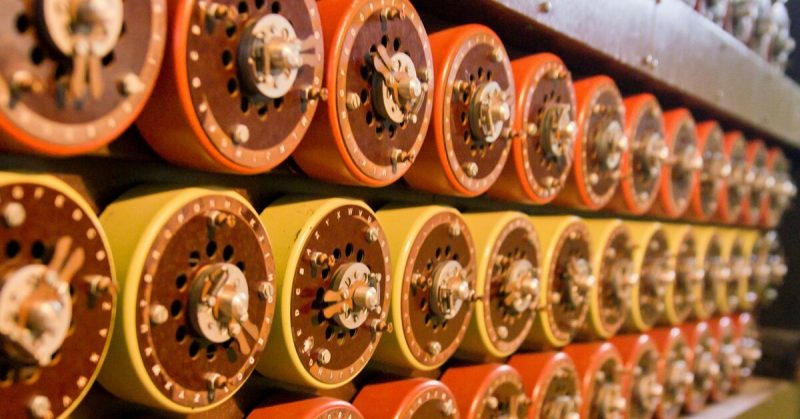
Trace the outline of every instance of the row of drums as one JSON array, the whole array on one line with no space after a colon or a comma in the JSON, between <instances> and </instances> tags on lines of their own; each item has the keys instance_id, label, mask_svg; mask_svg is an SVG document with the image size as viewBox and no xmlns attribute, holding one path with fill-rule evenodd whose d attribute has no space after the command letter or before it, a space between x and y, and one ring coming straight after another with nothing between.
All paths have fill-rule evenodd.
<instances>
[{"instance_id":1,"label":"row of drums","mask_svg":"<svg viewBox=\"0 0 800 419\"><path fill-rule=\"evenodd\" d=\"M115 200L98 217L84 199L67 185L48 175L1 173L0 178L0 344L1 417L62 417L76 407L95 379L117 397L169 412L188 413L211 409L231 397L255 370L274 381L301 388L331 391L353 380L364 368L389 370L401 375L434 371L451 358L479 362L505 359L520 349L538 351L564 347L574 340L608 339L621 330L640 334L658 325L677 326L685 322L748 311L771 300L787 269L775 233L754 230L556 216L530 216L515 212L460 213L449 207L388 205L374 211L365 202L346 198L282 197L258 213L241 194L220 188L140 186Z\"/></svg>"},{"instance_id":2,"label":"row of drums","mask_svg":"<svg viewBox=\"0 0 800 419\"><path fill-rule=\"evenodd\" d=\"M504 364L452 365L437 380L422 378L376 380L363 386L351 403L326 397L266 401L247 417L254 419L290 417L300 419L323 418L480 418L484 417L577 419L582 418L676 418L682 413L698 413L710 402L719 402L740 388L743 379L749 376L761 352L749 314L742 314L735 317L723 317L673 328L658 328L644 334L620 335L606 342L569 344L563 351L516 354Z\"/></svg>"},{"instance_id":3,"label":"row of drums","mask_svg":"<svg viewBox=\"0 0 800 419\"><path fill-rule=\"evenodd\" d=\"M555 54L540 54L510 59L500 39L491 29L478 25L457 26L428 35L416 10L405 0L180 0L107 1L75 0L66 8L47 1L23 2L7 0L0 37L9 40L0 71L0 149L60 156L91 152L118 137L135 120L139 132L158 154L172 163L202 170L248 174L267 172L292 156L295 166L309 176L332 182L380 187L401 180L414 188L439 194L474 196L486 193L497 198L533 204L556 203L566 207L596 210L604 207L625 213L774 227L796 192L789 173L789 163L778 148L769 149L759 140L747 141L740 131L725 132L716 121L697 123L685 107L663 112L655 96L644 93L624 98L611 78L597 75L573 83L569 70Z\"/></svg>"}]
</instances>

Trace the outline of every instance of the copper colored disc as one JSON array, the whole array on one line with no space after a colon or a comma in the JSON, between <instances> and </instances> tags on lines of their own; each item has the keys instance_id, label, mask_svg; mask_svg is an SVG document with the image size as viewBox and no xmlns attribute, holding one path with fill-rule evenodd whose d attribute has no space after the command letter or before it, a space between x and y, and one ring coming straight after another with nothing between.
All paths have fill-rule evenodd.
<instances>
[{"instance_id":1,"label":"copper colored disc","mask_svg":"<svg viewBox=\"0 0 800 419\"><path fill-rule=\"evenodd\" d=\"M415 164L404 177L412 187L438 193L474 196L486 191L498 178L508 156L511 142L509 134L513 122L514 108L514 82L510 63L501 41L489 28L478 25L467 25L453 28L431 35L430 39L433 55L436 63L433 126ZM504 114L505 120L496 114Z\"/></svg>"},{"instance_id":2,"label":"copper colored disc","mask_svg":"<svg viewBox=\"0 0 800 419\"><path fill-rule=\"evenodd\" d=\"M718 309L717 304L716 295L718 287L724 287L726 293L732 291L734 298L736 294L736 286L727 286L725 278L721 278L719 274L721 270L727 268L727 261L723 260L722 255L722 246L719 235L715 234L711 238L708 243L702 264L704 270L701 299L705 318L712 316Z\"/></svg>"},{"instance_id":3,"label":"copper colored disc","mask_svg":"<svg viewBox=\"0 0 800 419\"><path fill-rule=\"evenodd\" d=\"M694 291L695 282L702 279L697 273L698 269L702 269L702 262L698 257L695 239L690 230L682 238L677 248L678 252L675 256L675 280L673 290L672 303L676 317L678 323L683 323L692 314L692 306L696 297ZM709 293L704 292L702 297L704 304L714 303L714 291L712 287Z\"/></svg>"},{"instance_id":4,"label":"copper colored disc","mask_svg":"<svg viewBox=\"0 0 800 419\"><path fill-rule=\"evenodd\" d=\"M587 291L577 291L583 295L567 297L575 291L570 291L569 266L574 259L584 259L588 262L591 257L590 245L588 241L588 230L583 223L576 222L569 225L558 239L552 265L542 268L550 271L547 276L552 282L546 286L548 294L546 309L553 333L559 340L569 341L584 321L588 312L588 298Z\"/></svg>"},{"instance_id":5,"label":"copper colored disc","mask_svg":"<svg viewBox=\"0 0 800 419\"><path fill-rule=\"evenodd\" d=\"M628 141L624 133L625 111L622 98L613 80L605 76L598 76L582 80L575 83L578 110L577 125L577 133L574 148L573 176L568 180L565 190L556 197L556 202L562 205L595 210L605 206L613 196L620 178L622 155L628 152Z\"/></svg>"},{"instance_id":6,"label":"copper colored disc","mask_svg":"<svg viewBox=\"0 0 800 419\"><path fill-rule=\"evenodd\" d=\"M509 353L519 348L529 332L536 310L526 309L520 312L504 301L509 296L504 283L514 263L518 261L529 261L538 275L539 259L539 243L532 226L527 219L520 218L507 224L496 240L491 253L492 259L499 262L488 264L489 271L486 276L487 280L482 291L484 296L478 304L483 304L487 332L495 347L501 351ZM532 306L539 299L537 294L531 302Z\"/></svg>"},{"instance_id":7,"label":"copper colored disc","mask_svg":"<svg viewBox=\"0 0 800 419\"><path fill-rule=\"evenodd\" d=\"M571 358L563 352L547 352L541 353L520 354L511 358L508 364L518 370L523 379L525 389L531 400L528 417L540 418L563 417L571 413L577 414L581 405L580 384L578 374Z\"/></svg>"},{"instance_id":8,"label":"copper colored disc","mask_svg":"<svg viewBox=\"0 0 800 419\"><path fill-rule=\"evenodd\" d=\"M768 195L766 185L770 174L767 167L768 152L764 144L761 140L749 140L746 150L747 162L750 172L748 178L752 181L749 198L743 207L741 215L741 221L747 225L755 225L758 221L764 200L768 200Z\"/></svg>"},{"instance_id":9,"label":"copper colored disc","mask_svg":"<svg viewBox=\"0 0 800 419\"><path fill-rule=\"evenodd\" d=\"M749 172L746 154L746 141L741 132L733 131L725 134L724 141L724 151L731 165L731 173L720 192L719 199L719 213L720 221L727 223L734 223L739 219L743 206L749 198L750 183L747 179Z\"/></svg>"},{"instance_id":10,"label":"copper colored disc","mask_svg":"<svg viewBox=\"0 0 800 419\"><path fill-rule=\"evenodd\" d=\"M734 320L736 331L736 335L738 351L742 358L742 362L739 376L734 379L734 390L740 387L743 380L753 374L756 365L762 356L761 344L759 340L758 329L754 318L748 313L740 313Z\"/></svg>"},{"instance_id":11,"label":"copper colored disc","mask_svg":"<svg viewBox=\"0 0 800 419\"><path fill-rule=\"evenodd\" d=\"M366 233L378 225L373 214L360 206L348 204L340 206L322 218L314 228L302 248L301 254L303 259L299 262L291 284L292 291L291 304L282 310L291 314L290 320L294 349L306 371L316 379L327 384L335 384L347 382L360 372L372 356L382 329L378 324L385 321L390 299L391 283L387 245L383 230L378 227L375 241ZM357 263L365 265L369 272L369 285L377 290L377 307L356 315L358 327L351 328L346 321L338 321L336 315L327 318L325 312L343 301L340 296L329 300L329 295L335 295L337 290L345 288L354 289L356 282L351 282L355 276L342 275L340 284L337 273ZM328 263L317 264L312 260L319 254L327 254ZM343 312L347 318L348 307Z\"/></svg>"},{"instance_id":12,"label":"copper colored disc","mask_svg":"<svg viewBox=\"0 0 800 419\"><path fill-rule=\"evenodd\" d=\"M472 300L467 298L454 318L448 319L435 313L431 305L430 281L421 281L420 278L433 278L436 269L444 263L450 261L457 261L462 266L471 289L474 289L475 277L475 251L472 238L462 219L456 214L449 212L441 212L428 220L420 230L409 249L401 293L401 311L403 315L402 330L394 333L403 333L412 355L418 362L428 365L439 365L453 355L464 337L472 314ZM460 227L453 230L454 225ZM457 231L457 235L452 234Z\"/></svg>"},{"instance_id":13,"label":"copper colored disc","mask_svg":"<svg viewBox=\"0 0 800 419\"><path fill-rule=\"evenodd\" d=\"M282 403L271 404L254 409L247 417L251 419L266 419L281 418L304 419L330 419L334 418L349 419L362 419L361 413L353 406L345 401L338 400L328 397L318 397Z\"/></svg>"},{"instance_id":14,"label":"copper colored disc","mask_svg":"<svg viewBox=\"0 0 800 419\"><path fill-rule=\"evenodd\" d=\"M762 202L760 225L769 228L774 228L779 224L784 213L792 203L797 193L797 188L792 179L791 168L791 163L780 148L775 147L769 151L768 160L768 165L773 181L772 186L768 188L768 198Z\"/></svg>"},{"instance_id":15,"label":"copper colored disc","mask_svg":"<svg viewBox=\"0 0 800 419\"><path fill-rule=\"evenodd\" d=\"M703 161L703 166L699 173L699 187L693 190L691 201L691 208L692 216L699 220L707 220L717 213L720 191L725 185L725 180L730 176L731 164L724 152L724 134L718 123L714 121L709 121L698 124L696 129L698 145Z\"/></svg>"},{"instance_id":16,"label":"copper colored disc","mask_svg":"<svg viewBox=\"0 0 800 419\"><path fill-rule=\"evenodd\" d=\"M674 279L667 281L665 277L673 275L673 266L670 262L669 248L665 232L659 229L651 238L647 245L647 249L640 270L639 300L640 310L643 322L650 327L656 324L663 315L665 307L664 303L666 288Z\"/></svg>"},{"instance_id":17,"label":"copper colored disc","mask_svg":"<svg viewBox=\"0 0 800 419\"><path fill-rule=\"evenodd\" d=\"M564 350L575 362L576 368L581 381L581 391L584 401L581 411L581 417L594 419L614 417L624 414L626 407L626 400L622 390L621 382L623 367L623 362L617 349L611 343L605 342L603 343L590 343L576 344L568 346Z\"/></svg>"},{"instance_id":18,"label":"copper colored disc","mask_svg":"<svg viewBox=\"0 0 800 419\"><path fill-rule=\"evenodd\" d=\"M160 67L165 44L167 4L165 0L114 1L102 4L103 10L96 10L97 4L88 0L67 2L51 0L34 1L1 0L0 7L3 11L0 34L4 47L4 58L0 67L0 148L54 155L73 155L92 151L112 141L133 122L150 94ZM73 30L74 26L82 28L87 32Z\"/></svg>"},{"instance_id":19,"label":"copper colored disc","mask_svg":"<svg viewBox=\"0 0 800 419\"><path fill-rule=\"evenodd\" d=\"M651 338L646 334L639 335L623 335L612 338L611 342L620 351L624 364L624 370L622 376L622 387L624 397L628 400L627 417L634 419L645 419L653 417L663 393L663 387L658 376L658 369L660 358L660 352Z\"/></svg>"},{"instance_id":20,"label":"copper colored disc","mask_svg":"<svg viewBox=\"0 0 800 419\"><path fill-rule=\"evenodd\" d=\"M619 189L615 198L610 203L610 208L627 213L640 214L646 212L655 201L665 158L666 144L664 138L664 126L661 108L656 98L648 93L625 98L626 118L626 133L630 142L630 152L623 154L620 173L621 177Z\"/></svg>"},{"instance_id":21,"label":"copper colored disc","mask_svg":"<svg viewBox=\"0 0 800 419\"><path fill-rule=\"evenodd\" d=\"M654 215L663 216L669 218L678 218L685 212L690 203L690 196L698 181L697 172L700 168L702 163L700 154L697 148L697 140L694 119L687 109L681 108L664 113L667 144L669 148L669 160L662 170L662 180L659 192L659 199L649 212Z\"/></svg>"},{"instance_id":22,"label":"copper colored disc","mask_svg":"<svg viewBox=\"0 0 800 419\"><path fill-rule=\"evenodd\" d=\"M717 356L717 361L719 364L719 373L716 377L711 395L713 401L718 402L726 398L733 390L734 381L740 376L740 370L743 358L739 352L739 343L736 333L736 327L731 317L722 317L710 321L710 326L713 334L718 343Z\"/></svg>"},{"instance_id":23,"label":"copper colored disc","mask_svg":"<svg viewBox=\"0 0 800 419\"><path fill-rule=\"evenodd\" d=\"M768 231L761 234L754 244L751 254L752 272L749 289L756 294L757 305L765 307L771 304L777 296L778 288L782 285L787 273L787 266L784 251L779 238L775 231Z\"/></svg>"},{"instance_id":24,"label":"copper colored disc","mask_svg":"<svg viewBox=\"0 0 800 419\"><path fill-rule=\"evenodd\" d=\"M131 355L140 357L151 381L161 393L179 405L190 407L203 407L239 388L252 371L265 345L272 323L274 301L261 296L258 290L262 283L271 284L275 268L267 235L256 214L243 203L225 195L208 195L192 200L169 216L147 254L137 292L136 325L143 325L137 329L138 353ZM248 320L242 322L240 334L217 344L205 336L192 321L193 315L191 307L192 290L205 272L219 263L237 267L246 280L249 300L247 308ZM209 391L209 374L218 374L227 384ZM153 312L159 306L170 311L163 323L155 320L157 314Z\"/></svg>"},{"instance_id":25,"label":"copper colored disc","mask_svg":"<svg viewBox=\"0 0 800 419\"><path fill-rule=\"evenodd\" d=\"M465 417L510 417L523 418L527 416L530 401L526 395L521 376L515 369L509 366L500 364L486 364L482 365L449 368L441 378L441 382L449 388L454 395L460 411Z\"/></svg>"},{"instance_id":26,"label":"copper colored disc","mask_svg":"<svg viewBox=\"0 0 800 419\"><path fill-rule=\"evenodd\" d=\"M155 94L138 123L140 130L152 147L168 160L200 169L244 173L254 173L267 171L287 159L303 137L312 119L319 101L310 93L321 89L323 68L323 42L319 13L313 0L278 1L250 0L218 0L211 2L196 0L183 0L170 3L171 16L170 49Z\"/></svg>"},{"instance_id":27,"label":"copper colored disc","mask_svg":"<svg viewBox=\"0 0 800 419\"><path fill-rule=\"evenodd\" d=\"M693 375L691 364L691 351L685 335L678 327L652 330L649 334L653 339L661 352L661 358L659 362L659 380L663 385L663 395L662 400L657 410L657 417L667 419L678 418L686 399L687 389L692 385Z\"/></svg>"},{"instance_id":28,"label":"copper colored disc","mask_svg":"<svg viewBox=\"0 0 800 419\"><path fill-rule=\"evenodd\" d=\"M722 293L727 303L727 310L726 314L738 311L743 303L739 300L738 289L738 284L742 281L747 281L752 272L752 268L747 257L748 252L745 248L745 243L744 239L741 235L737 235L734 239L727 262L723 261L728 269L729 276L720 281L716 281L718 287L722 288Z\"/></svg>"},{"instance_id":29,"label":"copper colored disc","mask_svg":"<svg viewBox=\"0 0 800 419\"><path fill-rule=\"evenodd\" d=\"M0 406L0 418L30 417L35 399L46 402L49 413L54 417L59 417L72 409L93 382L105 352L113 320L116 291L108 251L96 218L62 191L46 185L21 181L0 185L0 211L5 222L0 225L0 292L4 305L0 311L4 330L0 335L0 391L4 401ZM54 342L52 350L41 354L46 360L36 356L10 335L9 321L14 322L15 330L35 332L34 325L17 318L24 315L30 319L36 314L43 316L48 313L40 307L49 303L62 308L56 315L63 316L65 309L59 304L64 300L47 298L46 287L39 285L28 293L30 280L49 273L56 274L56 280L68 289L63 295L71 306L71 316L64 325L63 342ZM32 346L37 349L50 344L46 339L55 339L57 319L41 319L50 337L40 337ZM20 328L13 319L25 323Z\"/></svg>"},{"instance_id":30,"label":"copper colored disc","mask_svg":"<svg viewBox=\"0 0 800 419\"><path fill-rule=\"evenodd\" d=\"M391 381L378 384L370 384L363 387L353 401L353 405L362 413L365 418L394 418L457 419L461 416L454 395L447 386L438 381L419 378L414 378L398 381Z\"/></svg>"},{"instance_id":31,"label":"copper colored disc","mask_svg":"<svg viewBox=\"0 0 800 419\"><path fill-rule=\"evenodd\" d=\"M703 409L707 403L715 382L720 371L720 367L717 361L717 343L707 323L700 322L681 326L687 334L688 342L692 352L691 362L694 379L692 383L688 388L684 408L689 413L694 413Z\"/></svg>"},{"instance_id":32,"label":"copper colored disc","mask_svg":"<svg viewBox=\"0 0 800 419\"><path fill-rule=\"evenodd\" d=\"M400 178L408 169L420 151L430 119L433 89L433 66L428 38L419 16L407 0L321 0L317 4L322 20L323 34L326 44L324 86L330 96L324 109L317 113L308 134L293 156L297 164L310 176L343 183L384 186ZM406 95L407 90L386 85L383 68L391 60L392 80L414 80L414 88L419 87L417 99L406 101L397 95Z\"/></svg>"},{"instance_id":33,"label":"copper colored disc","mask_svg":"<svg viewBox=\"0 0 800 419\"><path fill-rule=\"evenodd\" d=\"M570 73L558 57L551 54L543 53L515 60L511 64L518 91L514 122L514 129L519 139L511 144L511 156L494 187L489 190L489 195L505 199L542 204L551 201L562 188L571 168L576 115L575 94Z\"/></svg>"},{"instance_id":34,"label":"copper colored disc","mask_svg":"<svg viewBox=\"0 0 800 419\"><path fill-rule=\"evenodd\" d=\"M630 292L625 290L630 288L630 278L633 273L631 236L628 228L621 224L610 236L609 240L605 244L605 248L595 250L603 252L603 259L600 270L597 274L598 299L600 318L606 330L611 331L612 336L622 325L628 312Z\"/></svg>"}]
</instances>

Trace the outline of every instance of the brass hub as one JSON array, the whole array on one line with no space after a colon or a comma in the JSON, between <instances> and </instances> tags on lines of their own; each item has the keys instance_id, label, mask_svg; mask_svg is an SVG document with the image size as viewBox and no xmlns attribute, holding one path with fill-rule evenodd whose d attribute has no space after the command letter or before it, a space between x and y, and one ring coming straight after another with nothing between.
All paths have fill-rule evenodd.
<instances>
[{"instance_id":1,"label":"brass hub","mask_svg":"<svg viewBox=\"0 0 800 419\"><path fill-rule=\"evenodd\" d=\"M304 41L299 39L292 24L286 18L279 14L272 13L264 15L246 31L239 45L239 70L243 80L251 90L271 99L277 99L286 95L292 88L297 78L298 72L304 63L303 52Z\"/></svg>"},{"instance_id":2,"label":"brass hub","mask_svg":"<svg viewBox=\"0 0 800 419\"><path fill-rule=\"evenodd\" d=\"M439 263L434 269L433 278L430 294L431 309L433 313L447 320L449 320L457 316L464 302L469 300L474 293L471 289L467 274L460 263L454 260L450 260Z\"/></svg>"},{"instance_id":3,"label":"brass hub","mask_svg":"<svg viewBox=\"0 0 800 419\"><path fill-rule=\"evenodd\" d=\"M604 364L600 370L596 372L594 379L594 395L589 415L590 418L611 419L621 419L625 413L627 408L627 403L618 380L618 373L616 372L619 366L614 360L609 360Z\"/></svg>"},{"instance_id":4,"label":"brass hub","mask_svg":"<svg viewBox=\"0 0 800 419\"><path fill-rule=\"evenodd\" d=\"M631 416L637 418L647 418L652 417L658 406L661 402L664 389L659 380L657 373L658 353L653 350L647 350L641 357L633 370L633 379Z\"/></svg>"},{"instance_id":5,"label":"brass hub","mask_svg":"<svg viewBox=\"0 0 800 419\"><path fill-rule=\"evenodd\" d=\"M196 275L192 283L189 298L188 315L193 328L198 334L208 341L216 343L223 343L239 335L242 331L242 326L257 327L249 322L248 310L249 304L249 293L247 280L244 274L236 265L228 263L216 263L201 268Z\"/></svg>"},{"instance_id":6,"label":"brass hub","mask_svg":"<svg viewBox=\"0 0 800 419\"><path fill-rule=\"evenodd\" d=\"M407 122L416 123L418 114L423 101L424 94L428 89L428 83L420 80L414 63L410 56L402 52L397 52L393 55L389 55L387 48L381 44L377 44L376 52L371 53L371 63L374 70L372 81L372 86L375 110L380 116L389 120L394 124L401 125Z\"/></svg>"},{"instance_id":7,"label":"brass hub","mask_svg":"<svg viewBox=\"0 0 800 419\"><path fill-rule=\"evenodd\" d=\"M470 129L474 138L485 143L489 144L493 143L499 139L503 133L505 125L509 120L511 116L511 107L508 102L508 96L496 81L488 81L476 87L469 101L469 115Z\"/></svg>"},{"instance_id":8,"label":"brass hub","mask_svg":"<svg viewBox=\"0 0 800 419\"><path fill-rule=\"evenodd\" d=\"M534 310L538 305L540 287L540 283L536 269L530 261L526 259L519 259L511 264L503 284L503 304L516 313L521 313L527 310Z\"/></svg>"}]
</instances>

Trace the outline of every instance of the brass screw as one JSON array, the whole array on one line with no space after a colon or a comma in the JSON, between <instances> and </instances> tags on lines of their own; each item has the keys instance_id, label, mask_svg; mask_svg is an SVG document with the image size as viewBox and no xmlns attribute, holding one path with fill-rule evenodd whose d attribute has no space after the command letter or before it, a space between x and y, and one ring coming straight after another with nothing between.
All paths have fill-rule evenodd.
<instances>
[{"instance_id":1,"label":"brass screw","mask_svg":"<svg viewBox=\"0 0 800 419\"><path fill-rule=\"evenodd\" d=\"M353 111L357 109L362 106L362 101L359 94L352 92L348 93L346 101L346 106L348 110Z\"/></svg>"},{"instance_id":2,"label":"brass screw","mask_svg":"<svg viewBox=\"0 0 800 419\"><path fill-rule=\"evenodd\" d=\"M14 228L18 227L23 224L26 218L26 211L23 205L17 202L11 202L5 205L2 211L2 218L5 225L9 228Z\"/></svg>"}]
</instances>

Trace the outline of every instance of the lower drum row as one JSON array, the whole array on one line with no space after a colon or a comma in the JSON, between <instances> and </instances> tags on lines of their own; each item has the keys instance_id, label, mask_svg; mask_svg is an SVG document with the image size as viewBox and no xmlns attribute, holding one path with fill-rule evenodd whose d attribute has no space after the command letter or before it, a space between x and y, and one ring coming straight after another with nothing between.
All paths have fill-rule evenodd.
<instances>
[{"instance_id":1,"label":"lower drum row","mask_svg":"<svg viewBox=\"0 0 800 419\"><path fill-rule=\"evenodd\" d=\"M225 189L144 187L130 191L105 208L99 218L81 195L54 177L0 173L0 391L8 402L0 406L1 417L57 417L69 415L96 379L117 397L162 410L185 413L208 410L230 398L255 370L275 381L302 388L333 389L348 383L367 366L407 374L438 369L449 359L502 360L519 349L548 350L564 347L572 341L610 338L620 330L643 333L658 325L673 325L749 310L770 300L787 270L774 232L556 216L531 216L514 212L464 213L442 206L405 207L391 204L375 212L362 201L340 198L284 197L272 203L259 214L242 195Z\"/></svg>"},{"instance_id":2,"label":"lower drum row","mask_svg":"<svg viewBox=\"0 0 800 419\"><path fill-rule=\"evenodd\" d=\"M438 380L419 378L370 382L363 387L350 404L340 400L322 397L266 403L252 412L249 417L255 419L287 417L308 419L328 417L357 418L472 418L495 417L528 418L652 418L676 418L682 413L697 413L709 403L721 401L741 387L742 380L750 374L761 353L750 316L743 314L737 317L723 317L673 328L659 328L645 334L621 335L606 342L572 344L562 351L520 354L510 358L507 364L454 365L447 369Z\"/></svg>"}]
</instances>

